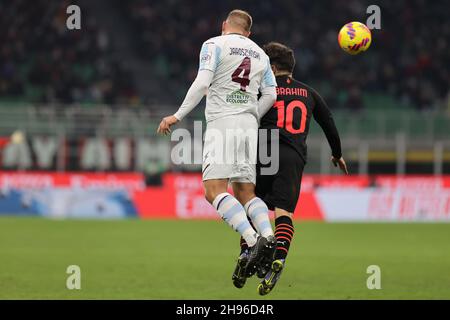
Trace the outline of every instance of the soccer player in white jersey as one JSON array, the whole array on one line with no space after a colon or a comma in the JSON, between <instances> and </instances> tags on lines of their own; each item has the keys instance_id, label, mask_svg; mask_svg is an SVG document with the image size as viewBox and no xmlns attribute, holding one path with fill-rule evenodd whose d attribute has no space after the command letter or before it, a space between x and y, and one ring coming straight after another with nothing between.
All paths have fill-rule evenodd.
<instances>
[{"instance_id":1,"label":"soccer player in white jersey","mask_svg":"<svg viewBox=\"0 0 450 320\"><path fill-rule=\"evenodd\" d=\"M266 204L255 195L258 120L271 108L276 99L276 81L270 65L270 60L263 50L249 38L253 18L246 12L241 10L232 10L222 25L222 35L210 39L203 43L200 53L200 64L198 73L181 106L175 114L162 119L157 133L167 134L171 132L170 127L180 121L199 103L207 91L207 96L205 113L207 124L203 154L203 182L207 201L211 203L225 222L242 235L250 249L239 257L232 281L238 289L244 285L247 277L251 276L265 259L272 259L276 244ZM234 196L227 192L229 182L232 184Z\"/></svg>"}]
</instances>

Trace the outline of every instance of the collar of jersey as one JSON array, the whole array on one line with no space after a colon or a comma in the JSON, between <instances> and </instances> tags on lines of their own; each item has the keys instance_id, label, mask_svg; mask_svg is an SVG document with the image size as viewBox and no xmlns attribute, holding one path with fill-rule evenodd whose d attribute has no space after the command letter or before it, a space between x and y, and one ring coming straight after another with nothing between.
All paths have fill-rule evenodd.
<instances>
[{"instance_id":1,"label":"collar of jersey","mask_svg":"<svg viewBox=\"0 0 450 320\"><path fill-rule=\"evenodd\" d=\"M237 33L229 33L224 35L238 35L244 37L246 37L244 35Z\"/></svg>"}]
</instances>

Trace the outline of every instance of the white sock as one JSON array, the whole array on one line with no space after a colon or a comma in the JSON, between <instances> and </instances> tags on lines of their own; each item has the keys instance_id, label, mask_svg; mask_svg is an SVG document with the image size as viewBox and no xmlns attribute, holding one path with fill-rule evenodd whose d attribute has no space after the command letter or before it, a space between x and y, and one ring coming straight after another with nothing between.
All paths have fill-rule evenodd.
<instances>
[{"instance_id":1,"label":"white sock","mask_svg":"<svg viewBox=\"0 0 450 320\"><path fill-rule=\"evenodd\" d=\"M239 232L246 242L249 247L255 246L257 239L257 233L253 228L248 220L246 212L244 208L231 194L227 193L222 193L217 196L213 201L213 205L217 211L224 221L228 223L235 231Z\"/></svg>"},{"instance_id":2,"label":"white sock","mask_svg":"<svg viewBox=\"0 0 450 320\"><path fill-rule=\"evenodd\" d=\"M260 235L264 237L272 236L274 235L270 221L269 215L269 211L267 206L260 198L256 197L246 203L244 207L253 224Z\"/></svg>"}]
</instances>

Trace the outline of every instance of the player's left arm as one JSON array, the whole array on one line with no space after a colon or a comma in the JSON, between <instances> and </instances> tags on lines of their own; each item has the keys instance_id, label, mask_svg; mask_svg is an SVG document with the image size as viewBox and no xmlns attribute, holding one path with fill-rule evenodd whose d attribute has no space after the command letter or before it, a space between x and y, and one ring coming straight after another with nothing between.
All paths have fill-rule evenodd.
<instances>
[{"instance_id":1,"label":"player's left arm","mask_svg":"<svg viewBox=\"0 0 450 320\"><path fill-rule=\"evenodd\" d=\"M329 144L332 150L332 158L331 160L334 166L338 166L346 174L348 174L348 170L344 159L342 156L341 140L336 126L330 110L325 101L317 92L313 91L314 98L316 102L315 107L313 111L313 116L316 121L321 127L325 134Z\"/></svg>"},{"instance_id":2,"label":"player's left arm","mask_svg":"<svg viewBox=\"0 0 450 320\"><path fill-rule=\"evenodd\" d=\"M273 105L276 101L277 97L276 90L276 80L270 65L269 59L267 57L267 65L265 70L263 76L259 90L261 95L258 101L258 111L259 119L261 119Z\"/></svg>"},{"instance_id":3,"label":"player's left arm","mask_svg":"<svg viewBox=\"0 0 450 320\"><path fill-rule=\"evenodd\" d=\"M195 79L187 93L185 99L176 113L170 116L163 118L156 132L166 135L171 132L170 127L180 121L199 104L204 95L206 94L207 90L212 82L219 59L220 49L213 41L208 41L203 44L200 54L200 60L198 73Z\"/></svg>"}]
</instances>

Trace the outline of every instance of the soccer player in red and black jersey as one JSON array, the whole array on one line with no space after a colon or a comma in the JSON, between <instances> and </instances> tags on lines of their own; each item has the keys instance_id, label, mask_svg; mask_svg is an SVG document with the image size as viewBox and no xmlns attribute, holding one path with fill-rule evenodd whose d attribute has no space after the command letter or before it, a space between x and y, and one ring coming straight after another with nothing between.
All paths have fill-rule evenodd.
<instances>
[{"instance_id":1,"label":"soccer player in red and black jersey","mask_svg":"<svg viewBox=\"0 0 450 320\"><path fill-rule=\"evenodd\" d=\"M280 43L272 42L263 47L269 57L272 69L276 77L277 85L277 100L271 109L261 118L260 129L278 130L279 156L279 169L274 175L263 175L260 170L265 166L259 163L257 168L256 194L266 203L270 210L275 210L275 235L277 242L277 247L273 261L261 266L258 276L264 277L258 288L259 294L264 295L270 292L277 282L284 267L290 244L294 234L294 227L292 221L292 216L298 202L302 174L306 161L307 148L306 140L312 116L323 130L330 145L332 152L331 160L334 166L339 166L344 173L348 174L346 164L342 156L340 138L329 108L323 98L312 88L292 77L295 61L293 50ZM245 242L241 241L241 253L246 251ZM268 135L268 150L271 150L270 131Z\"/></svg>"}]
</instances>

